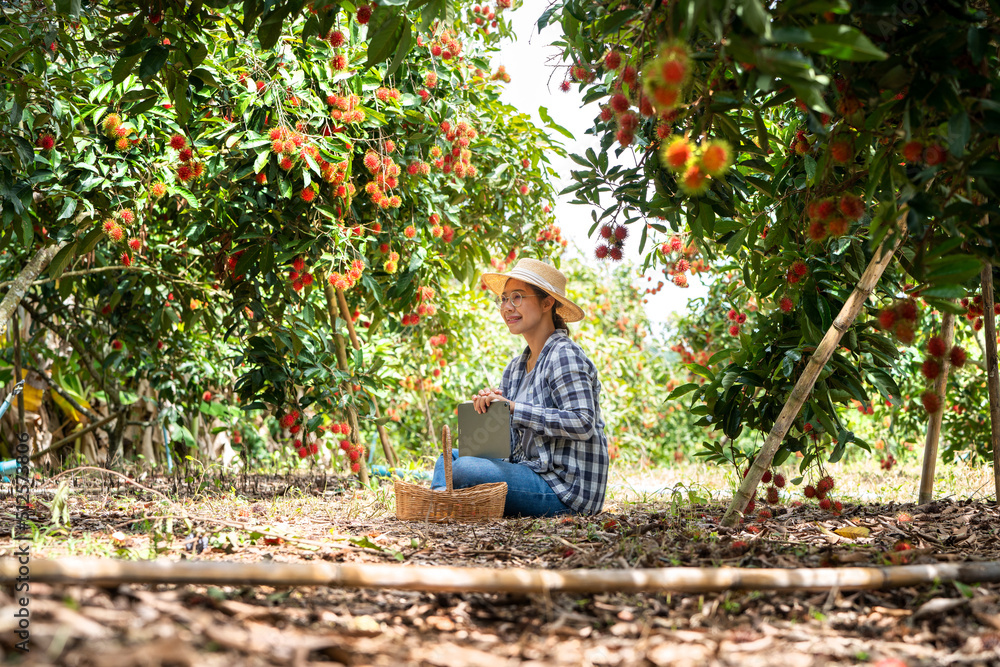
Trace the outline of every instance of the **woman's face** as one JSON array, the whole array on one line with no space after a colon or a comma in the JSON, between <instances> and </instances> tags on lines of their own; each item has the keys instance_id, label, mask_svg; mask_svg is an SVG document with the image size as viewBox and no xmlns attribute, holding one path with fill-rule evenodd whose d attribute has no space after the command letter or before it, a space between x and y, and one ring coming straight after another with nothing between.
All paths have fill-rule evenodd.
<instances>
[{"instance_id":1,"label":"woman's face","mask_svg":"<svg viewBox=\"0 0 1000 667\"><path fill-rule=\"evenodd\" d=\"M531 286L520 280L511 278L507 282L501 295L507 299L499 310L511 334L522 334L535 328L546 318L551 319L550 313L554 299L548 296L539 297ZM513 303L515 294L521 294L520 306L514 307Z\"/></svg>"}]
</instances>

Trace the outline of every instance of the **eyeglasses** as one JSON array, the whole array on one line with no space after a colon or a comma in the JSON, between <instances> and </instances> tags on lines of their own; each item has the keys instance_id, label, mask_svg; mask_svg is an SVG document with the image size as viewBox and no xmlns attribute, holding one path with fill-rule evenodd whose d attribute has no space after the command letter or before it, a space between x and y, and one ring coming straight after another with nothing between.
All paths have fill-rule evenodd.
<instances>
[{"instance_id":1,"label":"eyeglasses","mask_svg":"<svg viewBox=\"0 0 1000 667\"><path fill-rule=\"evenodd\" d=\"M514 291L509 297L502 295L497 295L493 297L493 299L498 308L501 309L509 302L515 309L520 307L523 298L528 298L538 296L534 294L525 295L520 292Z\"/></svg>"}]
</instances>

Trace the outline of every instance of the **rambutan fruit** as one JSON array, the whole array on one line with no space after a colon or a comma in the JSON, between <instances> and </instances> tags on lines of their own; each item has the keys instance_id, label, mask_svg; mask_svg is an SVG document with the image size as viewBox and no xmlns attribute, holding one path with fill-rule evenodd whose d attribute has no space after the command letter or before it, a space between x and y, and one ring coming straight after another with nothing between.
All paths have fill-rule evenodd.
<instances>
[{"instance_id":1,"label":"rambutan fruit","mask_svg":"<svg viewBox=\"0 0 1000 667\"><path fill-rule=\"evenodd\" d=\"M859 196L847 193L840 198L838 205L841 212L847 220L852 221L860 219L864 213L865 208L864 203Z\"/></svg>"},{"instance_id":2,"label":"rambutan fruit","mask_svg":"<svg viewBox=\"0 0 1000 667\"><path fill-rule=\"evenodd\" d=\"M933 414L938 412L941 406L939 397L934 391L929 390L921 396L921 402L925 410L929 414Z\"/></svg>"},{"instance_id":3,"label":"rambutan fruit","mask_svg":"<svg viewBox=\"0 0 1000 667\"><path fill-rule=\"evenodd\" d=\"M728 327L728 332L731 336L735 337L739 336L740 332L740 327L735 324Z\"/></svg>"},{"instance_id":4,"label":"rambutan fruit","mask_svg":"<svg viewBox=\"0 0 1000 667\"><path fill-rule=\"evenodd\" d=\"M614 228L614 235L616 240L620 242L625 240L628 235L628 229L623 225L619 225Z\"/></svg>"},{"instance_id":5,"label":"rambutan fruit","mask_svg":"<svg viewBox=\"0 0 1000 667\"><path fill-rule=\"evenodd\" d=\"M923 160L924 147L922 142L914 140L912 140L903 145L902 152L905 160L910 163L917 163Z\"/></svg>"},{"instance_id":6,"label":"rambutan fruit","mask_svg":"<svg viewBox=\"0 0 1000 667\"><path fill-rule=\"evenodd\" d=\"M612 50L605 56L604 63L606 69L612 71L616 70L620 67L622 60L620 52Z\"/></svg>"},{"instance_id":7,"label":"rambutan fruit","mask_svg":"<svg viewBox=\"0 0 1000 667\"><path fill-rule=\"evenodd\" d=\"M682 190L687 194L691 196L699 196L708 190L711 180L709 176L705 173L700 165L696 163L690 163L684 172L679 184Z\"/></svg>"},{"instance_id":8,"label":"rambutan fruit","mask_svg":"<svg viewBox=\"0 0 1000 667\"><path fill-rule=\"evenodd\" d=\"M127 137L123 137L116 140L115 145L116 149L121 152L126 152L131 148L131 144Z\"/></svg>"},{"instance_id":9,"label":"rambutan fruit","mask_svg":"<svg viewBox=\"0 0 1000 667\"><path fill-rule=\"evenodd\" d=\"M790 312L793 308L793 303L789 297L785 296L780 299L779 303L779 307L782 312L786 313Z\"/></svg>"},{"instance_id":10,"label":"rambutan fruit","mask_svg":"<svg viewBox=\"0 0 1000 667\"><path fill-rule=\"evenodd\" d=\"M728 143L722 140L713 140L702 146L700 158L700 164L704 171L710 175L717 178L721 176L728 170L732 163L733 153L731 148Z\"/></svg>"},{"instance_id":11,"label":"rambutan fruit","mask_svg":"<svg viewBox=\"0 0 1000 667\"><path fill-rule=\"evenodd\" d=\"M791 269L794 274L800 277L805 277L808 273L808 266L800 260L795 262L791 265Z\"/></svg>"},{"instance_id":12,"label":"rambutan fruit","mask_svg":"<svg viewBox=\"0 0 1000 667\"><path fill-rule=\"evenodd\" d=\"M609 247L604 244L599 244L595 250L595 256L599 259L603 259L607 257L609 253Z\"/></svg>"},{"instance_id":13,"label":"rambutan fruit","mask_svg":"<svg viewBox=\"0 0 1000 667\"><path fill-rule=\"evenodd\" d=\"M938 377L941 371L940 363L932 358L926 358L922 364L921 371L925 378L932 380Z\"/></svg>"},{"instance_id":14,"label":"rambutan fruit","mask_svg":"<svg viewBox=\"0 0 1000 667\"><path fill-rule=\"evenodd\" d=\"M947 152L945 148L937 143L927 146L924 154L926 163L929 166L936 166L944 163L947 158Z\"/></svg>"},{"instance_id":15,"label":"rambutan fruit","mask_svg":"<svg viewBox=\"0 0 1000 667\"><path fill-rule=\"evenodd\" d=\"M188 164L182 164L177 167L176 172L177 179L185 183L189 181L193 178L193 170Z\"/></svg>"},{"instance_id":16,"label":"rambutan fruit","mask_svg":"<svg viewBox=\"0 0 1000 667\"><path fill-rule=\"evenodd\" d=\"M408 225L404 230L403 235L408 239L413 239L416 234L416 228L412 225Z\"/></svg>"},{"instance_id":17,"label":"rambutan fruit","mask_svg":"<svg viewBox=\"0 0 1000 667\"><path fill-rule=\"evenodd\" d=\"M811 485L807 485L804 489L803 493L804 493L805 497L810 499L816 497L817 493L815 487Z\"/></svg>"},{"instance_id":18,"label":"rambutan fruit","mask_svg":"<svg viewBox=\"0 0 1000 667\"><path fill-rule=\"evenodd\" d=\"M372 8L368 5L363 5L365 6L358 7L356 12L355 17L359 24L363 25L367 25L371 17L372 13Z\"/></svg>"},{"instance_id":19,"label":"rambutan fruit","mask_svg":"<svg viewBox=\"0 0 1000 667\"><path fill-rule=\"evenodd\" d=\"M916 321L918 314L917 303L913 299L908 299L901 302L898 307L898 314L901 319L912 321Z\"/></svg>"},{"instance_id":20,"label":"rambutan fruit","mask_svg":"<svg viewBox=\"0 0 1000 667\"><path fill-rule=\"evenodd\" d=\"M621 261L623 258L623 252L621 248L616 246L614 246L609 249L609 255L613 261Z\"/></svg>"},{"instance_id":21,"label":"rambutan fruit","mask_svg":"<svg viewBox=\"0 0 1000 667\"><path fill-rule=\"evenodd\" d=\"M826 225L827 231L830 237L838 238L844 235L850 230L850 222L846 219L838 216L830 219Z\"/></svg>"},{"instance_id":22,"label":"rambutan fruit","mask_svg":"<svg viewBox=\"0 0 1000 667\"><path fill-rule=\"evenodd\" d=\"M966 352L961 346L954 346L951 350L949 356L950 363L956 368L960 368L964 366L966 362Z\"/></svg>"},{"instance_id":23,"label":"rambutan fruit","mask_svg":"<svg viewBox=\"0 0 1000 667\"><path fill-rule=\"evenodd\" d=\"M55 142L54 138L51 134L43 133L38 138L36 142L36 146L45 151L51 150L54 146Z\"/></svg>"},{"instance_id":24,"label":"rambutan fruit","mask_svg":"<svg viewBox=\"0 0 1000 667\"><path fill-rule=\"evenodd\" d=\"M111 113L102 118L102 128L108 136L112 136L117 128L121 125L122 121L121 117L116 113Z\"/></svg>"},{"instance_id":25,"label":"rambutan fruit","mask_svg":"<svg viewBox=\"0 0 1000 667\"><path fill-rule=\"evenodd\" d=\"M927 352L933 357L937 357L938 358L943 357L946 351L946 346L944 340L939 336L936 335L929 338L926 345Z\"/></svg>"},{"instance_id":26,"label":"rambutan fruit","mask_svg":"<svg viewBox=\"0 0 1000 667\"><path fill-rule=\"evenodd\" d=\"M828 498L823 498L819 503L820 509L826 510L830 510L832 506L832 501Z\"/></svg>"},{"instance_id":27,"label":"rambutan fruit","mask_svg":"<svg viewBox=\"0 0 1000 667\"><path fill-rule=\"evenodd\" d=\"M775 487L779 488L784 488L786 481L783 475L779 473L774 475L773 482Z\"/></svg>"},{"instance_id":28,"label":"rambutan fruit","mask_svg":"<svg viewBox=\"0 0 1000 667\"><path fill-rule=\"evenodd\" d=\"M908 321L901 321L896 324L894 334L899 341L907 345L913 342L915 335L912 323Z\"/></svg>"},{"instance_id":29,"label":"rambutan fruit","mask_svg":"<svg viewBox=\"0 0 1000 667\"><path fill-rule=\"evenodd\" d=\"M839 140L837 141L831 142L829 148L831 157L834 162L840 164L846 164L852 160L853 156L850 142L846 140Z\"/></svg>"},{"instance_id":30,"label":"rambutan fruit","mask_svg":"<svg viewBox=\"0 0 1000 667\"><path fill-rule=\"evenodd\" d=\"M158 199L166 194L166 185L161 182L156 182L150 186L150 194L154 199Z\"/></svg>"},{"instance_id":31,"label":"rambutan fruit","mask_svg":"<svg viewBox=\"0 0 1000 667\"><path fill-rule=\"evenodd\" d=\"M169 143L170 147L177 151L182 151L187 145L187 140L183 135L175 134L170 137Z\"/></svg>"},{"instance_id":32,"label":"rambutan fruit","mask_svg":"<svg viewBox=\"0 0 1000 667\"><path fill-rule=\"evenodd\" d=\"M896 314L894 310L890 308L887 308L880 311L878 319L881 327L886 330L890 330L896 322Z\"/></svg>"},{"instance_id":33,"label":"rambutan fruit","mask_svg":"<svg viewBox=\"0 0 1000 667\"><path fill-rule=\"evenodd\" d=\"M827 238L828 231L827 226L824 222L818 220L811 223L810 224L807 230L807 235L813 242L821 242Z\"/></svg>"},{"instance_id":34,"label":"rambutan fruit","mask_svg":"<svg viewBox=\"0 0 1000 667\"><path fill-rule=\"evenodd\" d=\"M630 105L625 95L621 93L615 93L611 98L609 103L612 109L617 113L623 113L629 109Z\"/></svg>"}]
</instances>

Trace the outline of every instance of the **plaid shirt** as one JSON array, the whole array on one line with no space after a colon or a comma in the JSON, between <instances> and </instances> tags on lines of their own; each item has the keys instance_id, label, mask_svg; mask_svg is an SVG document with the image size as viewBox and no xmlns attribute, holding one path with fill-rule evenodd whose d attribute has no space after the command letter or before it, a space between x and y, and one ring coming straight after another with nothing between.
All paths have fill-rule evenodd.
<instances>
[{"instance_id":1,"label":"plaid shirt","mask_svg":"<svg viewBox=\"0 0 1000 667\"><path fill-rule=\"evenodd\" d=\"M527 346L522 354L510 362L504 372L501 384L503 395L512 399L522 393L522 382L528 382L526 400L517 400L511 417L512 427L511 461L525 465L542 476L565 505L577 513L589 514L601 511L606 491L609 463L607 444L599 403L601 387L595 366L580 347L562 330L556 330L545 342L532 373L526 378L526 365L530 350ZM526 461L521 439L531 430L538 457Z\"/></svg>"}]
</instances>

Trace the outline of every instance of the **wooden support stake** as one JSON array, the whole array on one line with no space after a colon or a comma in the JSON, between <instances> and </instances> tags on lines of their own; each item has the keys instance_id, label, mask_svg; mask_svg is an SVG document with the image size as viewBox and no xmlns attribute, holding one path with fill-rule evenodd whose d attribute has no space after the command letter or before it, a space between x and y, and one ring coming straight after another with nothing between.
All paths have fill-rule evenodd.
<instances>
[{"instance_id":1,"label":"wooden support stake","mask_svg":"<svg viewBox=\"0 0 1000 667\"><path fill-rule=\"evenodd\" d=\"M346 350L346 346L343 335L336 329L337 309L334 289L328 280L323 279L324 288L331 328L333 328L339 369L344 372L349 372L349 365ZM351 430L351 439L353 443L360 444L360 433L357 415L353 407L347 406L348 420ZM359 478L362 483L367 485L369 479L368 475L367 462L365 456L361 456L358 460L360 464Z\"/></svg>"},{"instance_id":2,"label":"wooden support stake","mask_svg":"<svg viewBox=\"0 0 1000 667\"><path fill-rule=\"evenodd\" d=\"M993 457L996 502L1000 505L1000 375L998 375L998 357L996 319L994 310L995 298L993 286L993 265L987 261L982 270L982 283L984 314L985 354L990 411L991 431L991 442Z\"/></svg>"},{"instance_id":3,"label":"wooden support stake","mask_svg":"<svg viewBox=\"0 0 1000 667\"><path fill-rule=\"evenodd\" d=\"M354 349L361 349L361 345L357 336L352 317L343 290L337 287L336 294L342 318L345 320ZM376 426L380 441L389 466L394 467L399 465L399 461L383 424L379 423ZM375 412L376 420L382 419L376 396L370 396Z\"/></svg>"},{"instance_id":4,"label":"wooden support stake","mask_svg":"<svg viewBox=\"0 0 1000 667\"><path fill-rule=\"evenodd\" d=\"M83 435L93 431L104 426L117 418L126 411L126 407L120 407L119 410L114 412L109 416L89 425L81 430L73 432L70 435L51 445L49 447L30 456L31 460L36 460L49 453L57 451L63 447L75 441Z\"/></svg>"},{"instance_id":5,"label":"wooden support stake","mask_svg":"<svg viewBox=\"0 0 1000 667\"><path fill-rule=\"evenodd\" d=\"M65 558L56 560L31 560L31 582L114 587L123 584L144 584L287 587L294 586L408 590L431 592L541 594L554 592L595 593L681 592L696 593L742 590L809 591L885 589L930 584L1000 582L1000 562L945 563L887 567L801 568L698 568L677 567L617 570L574 569L570 570L360 564L153 560L143 561L85 558ZM0 583L14 583L19 575L19 563L15 557L0 558Z\"/></svg>"},{"instance_id":6,"label":"wooden support stake","mask_svg":"<svg viewBox=\"0 0 1000 667\"><path fill-rule=\"evenodd\" d=\"M820 343L810 358L806 368L793 388L789 398L774 424L753 464L737 490L721 522L722 526L733 527L738 523L747 504L753 495L764 473L769 467L784 438L811 392L820 373L836 349L841 338L851 325L904 239L904 213L892 234L895 244L890 248L888 238L880 245L859 282Z\"/></svg>"},{"instance_id":7,"label":"wooden support stake","mask_svg":"<svg viewBox=\"0 0 1000 667\"><path fill-rule=\"evenodd\" d=\"M21 353L20 319L15 311L13 315L13 334L14 354L13 358L14 366L14 383L25 380L22 368ZM18 416L19 434L26 434L24 402L24 394L23 390L18 394L16 399L17 403Z\"/></svg>"},{"instance_id":8,"label":"wooden support stake","mask_svg":"<svg viewBox=\"0 0 1000 667\"><path fill-rule=\"evenodd\" d=\"M940 409L931 416L926 433L924 455L918 497L918 504L924 504L930 502L933 497L933 485L947 388L947 380L951 366L949 354L954 342L955 322L955 314L948 312L944 314L941 335L945 344L945 354L941 362L939 374L935 381L934 390L939 399Z\"/></svg>"}]
</instances>

